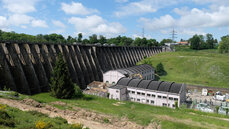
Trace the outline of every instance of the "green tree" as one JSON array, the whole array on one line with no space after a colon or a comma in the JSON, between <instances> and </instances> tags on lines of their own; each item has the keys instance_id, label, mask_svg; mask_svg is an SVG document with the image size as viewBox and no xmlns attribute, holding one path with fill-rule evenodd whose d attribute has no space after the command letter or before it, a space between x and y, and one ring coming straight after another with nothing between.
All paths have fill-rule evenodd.
<instances>
[{"instance_id":1,"label":"green tree","mask_svg":"<svg viewBox=\"0 0 229 129\"><path fill-rule=\"evenodd\" d=\"M156 73L160 76L166 75L166 70L165 72L164 67L162 63L160 62L161 63L157 64L156 69Z\"/></svg>"},{"instance_id":2,"label":"green tree","mask_svg":"<svg viewBox=\"0 0 229 129\"><path fill-rule=\"evenodd\" d=\"M214 41L215 41L212 34L207 34L206 37L206 41L208 49L213 49L214 47Z\"/></svg>"},{"instance_id":3,"label":"green tree","mask_svg":"<svg viewBox=\"0 0 229 129\"><path fill-rule=\"evenodd\" d=\"M174 42L170 39L163 39L160 43L161 46L165 45L165 43L172 43Z\"/></svg>"},{"instance_id":4,"label":"green tree","mask_svg":"<svg viewBox=\"0 0 229 129\"><path fill-rule=\"evenodd\" d=\"M219 43L218 50L220 53L228 53L229 51L229 36L224 36L222 37L221 38L221 42Z\"/></svg>"},{"instance_id":5,"label":"green tree","mask_svg":"<svg viewBox=\"0 0 229 129\"><path fill-rule=\"evenodd\" d=\"M97 35L95 34L91 35L93 36L89 36L89 40L90 44L93 44L98 43Z\"/></svg>"},{"instance_id":6,"label":"green tree","mask_svg":"<svg viewBox=\"0 0 229 129\"><path fill-rule=\"evenodd\" d=\"M105 38L103 35L100 35L99 38L99 43L103 44L107 42L106 36Z\"/></svg>"},{"instance_id":7,"label":"green tree","mask_svg":"<svg viewBox=\"0 0 229 129\"><path fill-rule=\"evenodd\" d=\"M89 44L91 42L87 39L84 39L82 42L82 44Z\"/></svg>"},{"instance_id":8,"label":"green tree","mask_svg":"<svg viewBox=\"0 0 229 129\"><path fill-rule=\"evenodd\" d=\"M200 48L201 40L200 36L196 35L193 36L193 37L189 39L190 43L191 43L190 48L195 50L199 50Z\"/></svg>"},{"instance_id":9,"label":"green tree","mask_svg":"<svg viewBox=\"0 0 229 129\"><path fill-rule=\"evenodd\" d=\"M83 36L82 33L78 33L78 39L77 40L80 44L82 41Z\"/></svg>"},{"instance_id":10,"label":"green tree","mask_svg":"<svg viewBox=\"0 0 229 129\"><path fill-rule=\"evenodd\" d=\"M55 66L53 70L52 76L50 80L51 94L53 96L57 98L64 99L72 98L74 94L74 83L73 83L71 78L69 74L69 69L68 71L67 65L64 60L62 55L60 54L59 53L57 61L55 62Z\"/></svg>"}]
</instances>

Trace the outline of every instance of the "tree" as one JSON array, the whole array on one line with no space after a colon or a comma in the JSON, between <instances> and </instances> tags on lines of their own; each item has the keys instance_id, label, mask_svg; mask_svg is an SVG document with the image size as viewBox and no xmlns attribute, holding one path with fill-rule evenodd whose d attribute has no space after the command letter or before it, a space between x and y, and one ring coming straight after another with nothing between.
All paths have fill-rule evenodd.
<instances>
[{"instance_id":1,"label":"tree","mask_svg":"<svg viewBox=\"0 0 229 129\"><path fill-rule=\"evenodd\" d=\"M222 37L221 38L221 42L219 43L218 50L220 53L228 53L229 51L229 36L224 36Z\"/></svg>"},{"instance_id":2,"label":"tree","mask_svg":"<svg viewBox=\"0 0 229 129\"><path fill-rule=\"evenodd\" d=\"M160 62L156 67L156 73L160 76L166 75L166 70L165 72L164 67L162 63Z\"/></svg>"},{"instance_id":3,"label":"tree","mask_svg":"<svg viewBox=\"0 0 229 129\"><path fill-rule=\"evenodd\" d=\"M64 99L72 98L74 94L74 83L73 83L71 78L69 74L69 69L68 71L67 65L64 60L62 55L60 54L59 53L57 61L55 62L55 66L53 70L52 76L50 80L51 94L53 96L57 98Z\"/></svg>"},{"instance_id":4,"label":"tree","mask_svg":"<svg viewBox=\"0 0 229 129\"><path fill-rule=\"evenodd\" d=\"M206 41L208 49L213 49L214 47L214 39L212 35L213 34L207 34L206 37Z\"/></svg>"},{"instance_id":5,"label":"tree","mask_svg":"<svg viewBox=\"0 0 229 129\"><path fill-rule=\"evenodd\" d=\"M163 39L160 43L161 46L165 45L165 43L172 43L174 42L170 39Z\"/></svg>"},{"instance_id":6,"label":"tree","mask_svg":"<svg viewBox=\"0 0 229 129\"><path fill-rule=\"evenodd\" d=\"M90 44L93 44L98 43L97 35L95 34L91 35L93 36L89 36L89 40Z\"/></svg>"},{"instance_id":7,"label":"tree","mask_svg":"<svg viewBox=\"0 0 229 129\"><path fill-rule=\"evenodd\" d=\"M83 36L81 32L80 34L79 32L77 41L81 43L82 41Z\"/></svg>"},{"instance_id":8,"label":"tree","mask_svg":"<svg viewBox=\"0 0 229 129\"><path fill-rule=\"evenodd\" d=\"M99 38L99 43L103 44L107 42L106 37L105 37L102 35L100 35Z\"/></svg>"},{"instance_id":9,"label":"tree","mask_svg":"<svg viewBox=\"0 0 229 129\"><path fill-rule=\"evenodd\" d=\"M189 40L191 44L190 48L195 50L199 50L200 48L201 40L200 36L196 35L193 36L193 37L189 39Z\"/></svg>"}]
</instances>

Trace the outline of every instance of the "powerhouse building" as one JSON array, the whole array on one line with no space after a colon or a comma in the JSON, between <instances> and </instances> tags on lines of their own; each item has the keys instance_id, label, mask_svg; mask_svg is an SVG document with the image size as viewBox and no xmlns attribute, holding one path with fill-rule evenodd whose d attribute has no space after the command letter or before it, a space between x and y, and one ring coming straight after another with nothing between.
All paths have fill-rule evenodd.
<instances>
[{"instance_id":1,"label":"powerhouse building","mask_svg":"<svg viewBox=\"0 0 229 129\"><path fill-rule=\"evenodd\" d=\"M164 106L173 108L175 107L175 103L177 100L179 106L186 101L186 85L184 84L180 84L173 82L156 81L150 80L136 79L126 78L124 77L119 80L116 85L114 85L108 88L109 97L110 99L123 100L121 101L127 100L135 102L143 103L153 105L160 106Z\"/></svg>"},{"instance_id":2,"label":"powerhouse building","mask_svg":"<svg viewBox=\"0 0 229 129\"><path fill-rule=\"evenodd\" d=\"M106 83L113 84L113 85L117 83L119 79L125 77L132 78L136 78L148 80L154 80L154 76L155 68L150 65L146 64L142 64L142 65L135 66L127 68L112 70L108 71L103 74L103 82Z\"/></svg>"}]
</instances>

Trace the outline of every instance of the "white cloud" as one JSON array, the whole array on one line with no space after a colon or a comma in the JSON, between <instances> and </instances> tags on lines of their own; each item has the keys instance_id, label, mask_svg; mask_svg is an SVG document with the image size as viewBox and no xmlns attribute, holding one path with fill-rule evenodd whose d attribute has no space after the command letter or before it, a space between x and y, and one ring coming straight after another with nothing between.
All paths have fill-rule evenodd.
<instances>
[{"instance_id":1,"label":"white cloud","mask_svg":"<svg viewBox=\"0 0 229 129\"><path fill-rule=\"evenodd\" d=\"M195 8L194 8L190 10L183 11L183 9L179 10L180 9L174 9L175 12L179 15L180 15L180 18L175 18L170 15L161 16L160 18L149 19L147 18L141 18L140 21L143 22L143 25L146 29L153 30L153 31L162 29L175 27L180 28L191 28L195 27L199 28L216 27L225 27L229 26L229 7L221 6L216 10L212 11L213 10L202 10Z\"/></svg>"},{"instance_id":2,"label":"white cloud","mask_svg":"<svg viewBox=\"0 0 229 129\"><path fill-rule=\"evenodd\" d=\"M121 7L118 11L114 12L114 14L118 17L120 17L130 15L137 15L147 13L153 13L157 11L158 9L175 4L179 1L181 0L141 0L138 2L132 2L126 5Z\"/></svg>"},{"instance_id":3,"label":"white cloud","mask_svg":"<svg viewBox=\"0 0 229 129\"><path fill-rule=\"evenodd\" d=\"M3 6L3 8L6 8L9 12L22 14L36 11L35 4L40 0L2 0Z\"/></svg>"},{"instance_id":4,"label":"white cloud","mask_svg":"<svg viewBox=\"0 0 229 129\"><path fill-rule=\"evenodd\" d=\"M115 2L122 3L128 2L128 0L115 0Z\"/></svg>"},{"instance_id":5,"label":"white cloud","mask_svg":"<svg viewBox=\"0 0 229 129\"><path fill-rule=\"evenodd\" d=\"M91 15L93 16L87 16L84 18L77 17L73 17L68 20L69 23L74 25L78 33L79 32L83 32L89 34L93 34L93 33L97 34L112 35L117 35L121 33L124 33L126 30L121 24L116 22L112 22L110 23L105 20L101 17L96 15Z\"/></svg>"},{"instance_id":6,"label":"white cloud","mask_svg":"<svg viewBox=\"0 0 229 129\"><path fill-rule=\"evenodd\" d=\"M0 29L4 31L8 29L9 24L6 17L2 16L0 16Z\"/></svg>"},{"instance_id":7,"label":"white cloud","mask_svg":"<svg viewBox=\"0 0 229 129\"><path fill-rule=\"evenodd\" d=\"M48 27L47 23L43 20L32 20L31 24L33 28L34 27L38 27L47 28Z\"/></svg>"},{"instance_id":8,"label":"white cloud","mask_svg":"<svg viewBox=\"0 0 229 129\"><path fill-rule=\"evenodd\" d=\"M56 20L53 20L52 23L56 26L62 28L66 28L65 24L60 21Z\"/></svg>"},{"instance_id":9,"label":"white cloud","mask_svg":"<svg viewBox=\"0 0 229 129\"><path fill-rule=\"evenodd\" d=\"M94 13L98 13L98 10L84 7L82 3L76 2L72 2L71 4L61 3L61 9L67 14L83 15L93 14Z\"/></svg>"},{"instance_id":10,"label":"white cloud","mask_svg":"<svg viewBox=\"0 0 229 129\"><path fill-rule=\"evenodd\" d=\"M9 17L9 22L12 26L13 25L17 26L25 24L30 24L30 23L33 18L29 16L22 14L14 14L10 16Z\"/></svg>"}]
</instances>

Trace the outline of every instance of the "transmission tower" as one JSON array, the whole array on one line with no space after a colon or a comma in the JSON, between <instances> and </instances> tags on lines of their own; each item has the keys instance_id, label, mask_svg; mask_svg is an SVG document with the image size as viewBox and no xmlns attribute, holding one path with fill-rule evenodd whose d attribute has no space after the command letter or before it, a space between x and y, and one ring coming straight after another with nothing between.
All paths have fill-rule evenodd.
<instances>
[{"instance_id":1,"label":"transmission tower","mask_svg":"<svg viewBox=\"0 0 229 129\"><path fill-rule=\"evenodd\" d=\"M145 35L144 29L143 27L142 30L142 38L144 38L144 33Z\"/></svg>"},{"instance_id":2,"label":"transmission tower","mask_svg":"<svg viewBox=\"0 0 229 129\"><path fill-rule=\"evenodd\" d=\"M177 37L176 38L177 32L173 29L171 33L172 38L171 36L173 43L175 41L175 37L176 39Z\"/></svg>"}]
</instances>

